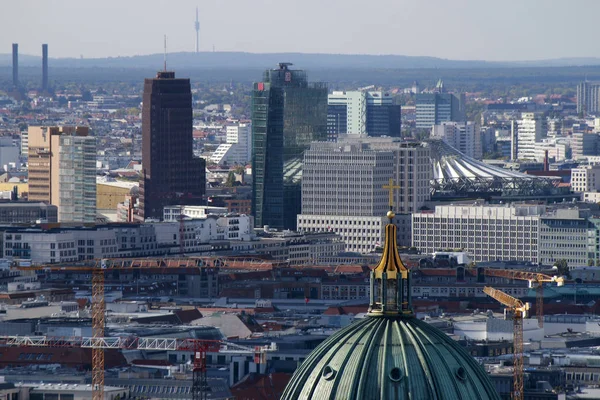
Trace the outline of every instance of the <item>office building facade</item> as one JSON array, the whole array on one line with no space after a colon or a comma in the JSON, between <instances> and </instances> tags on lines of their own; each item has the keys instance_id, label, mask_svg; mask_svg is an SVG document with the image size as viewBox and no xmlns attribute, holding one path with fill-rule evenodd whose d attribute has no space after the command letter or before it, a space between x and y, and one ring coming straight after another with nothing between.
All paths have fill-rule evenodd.
<instances>
[{"instance_id":1,"label":"office building facade","mask_svg":"<svg viewBox=\"0 0 600 400\"><path fill-rule=\"evenodd\" d=\"M481 131L476 129L475 124L470 121L468 122L444 122L433 127L431 137L442 140L462 153L470 157L481 160L482 155Z\"/></svg>"},{"instance_id":2,"label":"office building facade","mask_svg":"<svg viewBox=\"0 0 600 400\"><path fill-rule=\"evenodd\" d=\"M435 206L435 211L426 211L414 213L412 223L413 245L425 254L449 249L467 251L475 262L501 260L514 260L538 262L539 215L543 212L543 206L518 206L466 205Z\"/></svg>"},{"instance_id":3,"label":"office building facade","mask_svg":"<svg viewBox=\"0 0 600 400\"><path fill-rule=\"evenodd\" d=\"M58 208L54 205L49 204L42 202L31 202L14 202L0 203L0 224L25 224L48 223L58 223Z\"/></svg>"},{"instance_id":4,"label":"office building facade","mask_svg":"<svg viewBox=\"0 0 600 400\"><path fill-rule=\"evenodd\" d=\"M571 143L572 159L584 158L587 156L594 156L598 155L598 145L600 141L600 136L596 133L573 132L571 139Z\"/></svg>"},{"instance_id":5,"label":"office building facade","mask_svg":"<svg viewBox=\"0 0 600 400\"><path fill-rule=\"evenodd\" d=\"M425 254L448 249L466 251L472 256L473 261L478 262L502 260L507 261L520 261L552 265L559 260L566 260L570 267L586 266L597 257L596 244L598 232L589 218L589 211L576 208L548 207L544 205L530 205L526 204L504 205L475 204L471 205L457 205L437 206L434 211L426 211L415 213L412 221L413 245Z\"/></svg>"},{"instance_id":6,"label":"office building facade","mask_svg":"<svg viewBox=\"0 0 600 400\"><path fill-rule=\"evenodd\" d=\"M326 231L338 233L345 242L347 251L366 253L373 251L382 243L386 221L385 215L389 208L389 192L385 187L391 178L397 187L393 188L394 208L397 214L394 221L398 227L398 244L410 246L410 213L421 208L430 197L431 166L428 147L420 144L410 144L386 138L371 138L353 139L349 138L337 143L313 143L310 149L306 151L302 187L302 214L298 216L298 230L310 232L319 232Z\"/></svg>"},{"instance_id":7,"label":"office building facade","mask_svg":"<svg viewBox=\"0 0 600 400\"><path fill-rule=\"evenodd\" d=\"M386 136L395 137L401 137L401 107L395 103L395 97L388 92L376 91L334 91L328 98L327 127L329 138L333 140L342 134L361 135L366 135L374 137Z\"/></svg>"},{"instance_id":8,"label":"office building facade","mask_svg":"<svg viewBox=\"0 0 600 400\"><path fill-rule=\"evenodd\" d=\"M175 72L158 72L156 79L145 79L143 98L142 119L142 154L143 174L140 184L140 213L142 218L162 218L164 206L181 204L198 205L202 204L206 181L204 160L193 156L192 136L193 124L191 87L189 79L175 78Z\"/></svg>"},{"instance_id":9,"label":"office building facade","mask_svg":"<svg viewBox=\"0 0 600 400\"><path fill-rule=\"evenodd\" d=\"M526 160L536 160L536 143L540 142L547 137L547 125L546 118L543 114L537 113L521 113L521 120L513 121L511 125L511 136L513 152L512 151L513 159ZM513 157L516 153L516 158Z\"/></svg>"},{"instance_id":10,"label":"office building facade","mask_svg":"<svg viewBox=\"0 0 600 400\"><path fill-rule=\"evenodd\" d=\"M58 222L91 223L96 223L96 142L95 137L89 136L89 127L76 127L72 126L56 127L32 126L28 129L29 176L29 200L48 203L58 207Z\"/></svg>"},{"instance_id":11,"label":"office building facade","mask_svg":"<svg viewBox=\"0 0 600 400\"><path fill-rule=\"evenodd\" d=\"M327 137L327 88L325 84L313 83L309 85L305 71L289 69L290 63L280 63L278 68L265 71L263 82L254 83L252 105L252 132L253 150L252 163L253 189L252 208L256 226L268 226L277 229L296 229L296 217L301 211L301 192L302 164L305 151L312 141L325 141Z\"/></svg>"},{"instance_id":12,"label":"office building facade","mask_svg":"<svg viewBox=\"0 0 600 400\"><path fill-rule=\"evenodd\" d=\"M586 166L581 166L576 168L572 168L571 173L571 190L576 193L591 192L595 192L600 190L600 165L588 165Z\"/></svg>"},{"instance_id":13,"label":"office building facade","mask_svg":"<svg viewBox=\"0 0 600 400\"><path fill-rule=\"evenodd\" d=\"M600 82L591 82L585 81L577 84L577 112L585 115L592 114L598 114L600 111Z\"/></svg>"},{"instance_id":14,"label":"office building facade","mask_svg":"<svg viewBox=\"0 0 600 400\"><path fill-rule=\"evenodd\" d=\"M451 93L422 93L416 95L415 105L416 109L416 129L431 129L434 125L438 125L444 122L453 121L457 122L464 121L465 117L459 98Z\"/></svg>"},{"instance_id":15,"label":"office building facade","mask_svg":"<svg viewBox=\"0 0 600 400\"><path fill-rule=\"evenodd\" d=\"M251 123L238 123L226 126L226 143L219 145L211 157L211 161L212 161L219 165L232 165L237 164L244 165L251 161L252 151L252 132Z\"/></svg>"}]
</instances>

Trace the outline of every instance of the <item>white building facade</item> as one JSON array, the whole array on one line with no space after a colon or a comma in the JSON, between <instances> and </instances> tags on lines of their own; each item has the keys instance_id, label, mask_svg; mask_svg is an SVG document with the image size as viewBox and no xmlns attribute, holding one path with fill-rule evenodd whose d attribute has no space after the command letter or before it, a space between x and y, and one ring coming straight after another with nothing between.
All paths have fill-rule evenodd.
<instances>
[{"instance_id":1,"label":"white building facade","mask_svg":"<svg viewBox=\"0 0 600 400\"><path fill-rule=\"evenodd\" d=\"M576 208L550 208L546 206L521 204L511 205L497 205L475 204L471 205L457 205L437 206L434 211L419 212L413 214L412 228L413 246L425 254L448 249L467 251L475 262L503 260L513 260L552 265L559 260L566 260L569 267L585 266L595 258L595 243L597 232L589 220L589 211Z\"/></svg>"},{"instance_id":2,"label":"white building facade","mask_svg":"<svg viewBox=\"0 0 600 400\"><path fill-rule=\"evenodd\" d=\"M367 133L367 127L366 123L367 113L367 93L364 91L334 91L332 94L328 95L328 105L346 106L347 126L346 134L359 135L363 135Z\"/></svg>"},{"instance_id":3,"label":"white building facade","mask_svg":"<svg viewBox=\"0 0 600 400\"><path fill-rule=\"evenodd\" d=\"M516 151L516 158L520 160L534 160L536 156L535 148L537 143L547 136L547 125L546 118L541 114L527 112L529 113L522 113L521 119L512 124L512 129L511 134L513 143L513 147Z\"/></svg>"},{"instance_id":4,"label":"white building facade","mask_svg":"<svg viewBox=\"0 0 600 400\"><path fill-rule=\"evenodd\" d=\"M302 214L297 216L298 229L305 232L334 232L340 235L345 242L347 251L366 253L373 251L383 242L384 228L387 222L385 216L389 208L389 191L384 188L392 178L395 187L393 189L394 209L397 214L399 244L410 246L410 213L421 208L430 197L429 187L431 176L431 170L428 147L420 144L409 144L388 138L359 138L340 141L336 143L313 143L305 153L302 188Z\"/></svg>"},{"instance_id":5,"label":"white building facade","mask_svg":"<svg viewBox=\"0 0 600 400\"><path fill-rule=\"evenodd\" d=\"M226 143L219 145L211 157L211 160L217 164L222 165L232 165L236 164L245 165L251 160L252 152L252 132L251 123L240 123L226 126Z\"/></svg>"},{"instance_id":6,"label":"white building facade","mask_svg":"<svg viewBox=\"0 0 600 400\"><path fill-rule=\"evenodd\" d=\"M580 166L571 170L571 187L572 191L577 193L586 192L594 192L600 190L600 164L596 165Z\"/></svg>"},{"instance_id":7,"label":"white building facade","mask_svg":"<svg viewBox=\"0 0 600 400\"><path fill-rule=\"evenodd\" d=\"M448 206L436 206L434 211L417 212L413 214L412 228L413 246L425 253L449 249L460 249L471 254L474 262L501 260L516 260L538 262L538 256L539 216L545 209L541 206L447 205Z\"/></svg>"},{"instance_id":8,"label":"white building facade","mask_svg":"<svg viewBox=\"0 0 600 400\"><path fill-rule=\"evenodd\" d=\"M475 125L472 121L466 122L453 122L449 121L433 126L431 136L442 140L462 153L476 159L482 159L481 134L480 130L477 130Z\"/></svg>"}]
</instances>

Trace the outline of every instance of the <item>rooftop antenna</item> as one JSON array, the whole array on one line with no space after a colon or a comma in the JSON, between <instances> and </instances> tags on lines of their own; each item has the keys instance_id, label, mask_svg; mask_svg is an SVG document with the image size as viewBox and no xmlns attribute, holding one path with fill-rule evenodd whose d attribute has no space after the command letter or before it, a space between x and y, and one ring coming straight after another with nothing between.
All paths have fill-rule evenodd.
<instances>
[{"instance_id":1,"label":"rooftop antenna","mask_svg":"<svg viewBox=\"0 0 600 400\"><path fill-rule=\"evenodd\" d=\"M196 18L195 25L196 35L195 52L198 53L199 51L199 31L200 27L198 15L198 7L196 7Z\"/></svg>"},{"instance_id":2,"label":"rooftop antenna","mask_svg":"<svg viewBox=\"0 0 600 400\"><path fill-rule=\"evenodd\" d=\"M167 69L167 37L165 33L164 38L164 70L166 73Z\"/></svg>"}]
</instances>

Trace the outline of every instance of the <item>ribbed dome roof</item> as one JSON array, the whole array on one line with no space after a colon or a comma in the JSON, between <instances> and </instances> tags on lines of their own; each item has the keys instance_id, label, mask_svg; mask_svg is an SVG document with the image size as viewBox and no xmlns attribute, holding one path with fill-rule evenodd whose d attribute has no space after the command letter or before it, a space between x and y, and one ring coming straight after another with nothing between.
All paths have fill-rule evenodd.
<instances>
[{"instance_id":1,"label":"ribbed dome roof","mask_svg":"<svg viewBox=\"0 0 600 400\"><path fill-rule=\"evenodd\" d=\"M313 351L297 370L285 390L281 400L372 400L404 399L417 400L483 400L500 398L485 371L463 348L444 333L415 317L412 307L410 273L399 256L396 241L396 226L390 222L386 227L386 241L380 263L371 271L369 312L365 318L346 327L327 339ZM393 220L394 214L391 209L387 217ZM391 182L386 188L393 189L395 185ZM393 199L390 193L390 205Z\"/></svg>"},{"instance_id":2,"label":"ribbed dome roof","mask_svg":"<svg viewBox=\"0 0 600 400\"><path fill-rule=\"evenodd\" d=\"M297 370L282 396L281 400L297 400L342 399L346 400L393 399L428 400L443 399L475 399L480 400L500 398L482 367L458 344L444 333L424 322L415 318L376 316L367 316L362 320L348 326L329 338L313 351Z\"/></svg>"}]
</instances>

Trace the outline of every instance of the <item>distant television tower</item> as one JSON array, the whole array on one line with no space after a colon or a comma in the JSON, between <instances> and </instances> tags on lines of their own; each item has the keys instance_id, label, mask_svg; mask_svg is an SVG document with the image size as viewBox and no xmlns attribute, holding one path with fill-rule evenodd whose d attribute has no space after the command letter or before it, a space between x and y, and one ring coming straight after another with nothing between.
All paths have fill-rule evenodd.
<instances>
[{"instance_id":1,"label":"distant television tower","mask_svg":"<svg viewBox=\"0 0 600 400\"><path fill-rule=\"evenodd\" d=\"M199 51L199 31L200 27L198 15L198 9L196 6L196 16L195 27L196 33L195 52L198 53Z\"/></svg>"}]
</instances>

